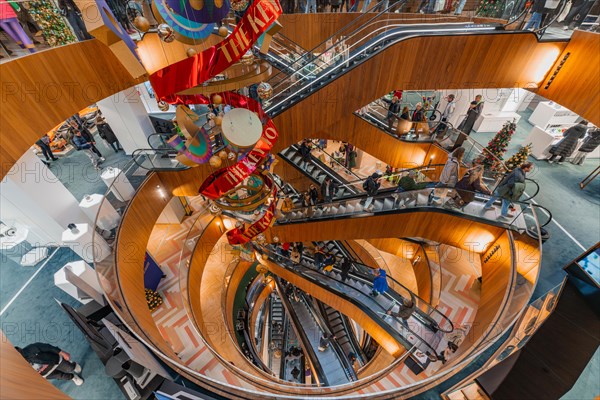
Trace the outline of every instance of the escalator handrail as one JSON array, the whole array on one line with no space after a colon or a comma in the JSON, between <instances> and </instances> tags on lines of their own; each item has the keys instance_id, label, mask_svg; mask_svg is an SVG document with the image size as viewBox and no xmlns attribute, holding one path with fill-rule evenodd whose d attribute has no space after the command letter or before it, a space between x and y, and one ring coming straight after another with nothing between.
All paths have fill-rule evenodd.
<instances>
[{"instance_id":1,"label":"escalator handrail","mask_svg":"<svg viewBox=\"0 0 600 400\"><path fill-rule=\"evenodd\" d=\"M305 351L309 356L307 357L311 365L314 372L316 372L317 378L317 386L328 385L328 381L316 354L307 336L305 331L301 328L302 326L296 314L292 311L293 307L290 300L285 293L285 289L282 287L281 278L274 276L278 293L281 300L293 325L297 327L296 331Z\"/></svg>"},{"instance_id":2,"label":"escalator handrail","mask_svg":"<svg viewBox=\"0 0 600 400\"><path fill-rule=\"evenodd\" d=\"M446 328L442 328L438 322L434 320L432 321L437 325L437 329L445 333L453 332L454 328L452 321L442 313L423 299L394 278L393 276L386 271L386 277L391 281L399 286L424 305L430 310L429 314L417 307L414 311L418 313L420 311L430 317L434 313L440 316L440 320L445 320L450 327L449 330ZM368 283L371 287L373 284L372 278L375 276L366 276L365 274L361 273L359 268L350 271L350 275L360 279L364 283ZM390 287L384 294L394 302L394 304L399 304L405 297ZM373 267L357 261L353 256L350 259L353 265L361 267L364 270L373 270ZM344 283L331 276L329 277L341 283ZM303 255L304 258L313 259L309 256Z\"/></svg>"},{"instance_id":3,"label":"escalator handrail","mask_svg":"<svg viewBox=\"0 0 600 400\"><path fill-rule=\"evenodd\" d=\"M189 167L183 164L179 163L176 165L170 167L162 166L153 166L149 168L147 165L143 165L143 160L139 160L144 154L153 155L163 154L166 155L174 155L178 154L177 150L173 149L137 149L132 152L131 156L134 163L139 167L145 169L149 171L179 171L189 169Z\"/></svg>"},{"instance_id":4,"label":"escalator handrail","mask_svg":"<svg viewBox=\"0 0 600 400\"><path fill-rule=\"evenodd\" d=\"M302 292L304 293L300 293L300 297L305 304L314 319L321 330L328 333L330 338L331 338L330 342L332 349L335 353L340 362L344 366L344 371L349 381L356 381L357 377L347 357L341 349L340 345L336 342L338 341L333 339L333 335L328 326L324 318L315 308L312 302L310 302L306 296L306 293Z\"/></svg>"},{"instance_id":5,"label":"escalator handrail","mask_svg":"<svg viewBox=\"0 0 600 400\"><path fill-rule=\"evenodd\" d=\"M370 315L373 319L383 321L379 326L392 336L408 350L415 347L396 330L392 326L384 317L379 315L386 315L387 311L381 304L377 303L378 308L383 311L372 310L344 292L339 292L320 281L315 280L312 276L304 274L301 270L297 270L281 266L288 271L300 276L314 284L330 291L335 291L339 296L356 305L364 312ZM270 249L266 247L253 244L256 251L262 254L267 254L270 260L274 260L278 259L286 261L288 265L293 265L293 260L275 253ZM418 334L411 329L405 327L405 329L427 347L430 349L430 353L437 358L436 350L424 339ZM352 289L362 293L360 290L331 276L327 276L327 278L339 283ZM396 303L393 297L387 297L394 303ZM389 316L392 319L398 320L395 317ZM403 344L408 342L408 346Z\"/></svg>"},{"instance_id":6,"label":"escalator handrail","mask_svg":"<svg viewBox=\"0 0 600 400\"><path fill-rule=\"evenodd\" d=\"M357 342L355 334L353 330L349 325L348 317L343 314L339 311L327 305L321 301L317 300L320 312L322 314L326 324L330 331L332 332L333 327L330 320L327 312L327 308L332 310L339 315L340 320L344 330L348 338L348 343L349 343L353 353L360 359L363 364L367 363L366 362L366 357L362 351L358 342Z\"/></svg>"},{"instance_id":7,"label":"escalator handrail","mask_svg":"<svg viewBox=\"0 0 600 400\"><path fill-rule=\"evenodd\" d=\"M293 62L295 63L303 58L307 55L310 55L314 58L307 60L309 64L311 62L317 57L313 54L324 45L327 45L327 43L337 37L341 37L343 32L357 24L363 22L362 19L369 19L357 28L359 29L368 26L368 24L382 15L388 12L388 10L408 2L408 0L404 0L391 4L383 11L369 18L369 17L373 14L369 12L387 0L381 0L373 5L367 12L363 13L346 25L308 51L298 59ZM298 73L306 66L304 65L294 70L294 73ZM280 74L276 74L270 78L274 78ZM326 48L323 52L328 50L331 48ZM331 47L335 47L335 45Z\"/></svg>"}]
</instances>

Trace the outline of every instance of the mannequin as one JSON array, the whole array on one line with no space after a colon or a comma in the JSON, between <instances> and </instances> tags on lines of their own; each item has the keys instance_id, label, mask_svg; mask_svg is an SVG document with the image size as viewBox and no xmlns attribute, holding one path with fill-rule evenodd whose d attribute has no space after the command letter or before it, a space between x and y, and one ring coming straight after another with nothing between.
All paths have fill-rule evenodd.
<instances>
[{"instance_id":1,"label":"mannequin","mask_svg":"<svg viewBox=\"0 0 600 400\"><path fill-rule=\"evenodd\" d=\"M19 6L15 3L10 3L5 0L0 0L0 26L22 49L27 49L32 53L36 52L34 44L25 32L18 20L15 10L19 10Z\"/></svg>"}]
</instances>

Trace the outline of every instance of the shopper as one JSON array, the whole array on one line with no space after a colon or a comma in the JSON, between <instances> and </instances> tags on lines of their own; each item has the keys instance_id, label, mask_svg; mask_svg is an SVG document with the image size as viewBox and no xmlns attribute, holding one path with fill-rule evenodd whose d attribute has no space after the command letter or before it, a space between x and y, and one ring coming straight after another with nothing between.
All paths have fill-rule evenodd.
<instances>
[{"instance_id":1,"label":"shopper","mask_svg":"<svg viewBox=\"0 0 600 400\"><path fill-rule=\"evenodd\" d=\"M587 155L595 150L600 144L600 128L595 128L595 129L588 131L588 135L584 139L574 158L571 162L576 165L582 165Z\"/></svg>"},{"instance_id":2,"label":"shopper","mask_svg":"<svg viewBox=\"0 0 600 400\"><path fill-rule=\"evenodd\" d=\"M540 28L542 22L542 18L544 13L544 7L546 0L534 0L533 6L531 7L530 12L532 15L526 25L525 24L524 30L530 30L534 31Z\"/></svg>"},{"instance_id":3,"label":"shopper","mask_svg":"<svg viewBox=\"0 0 600 400\"><path fill-rule=\"evenodd\" d=\"M293 245L290 257L294 266L298 266L300 262L300 253L295 245L294 247Z\"/></svg>"},{"instance_id":4,"label":"shopper","mask_svg":"<svg viewBox=\"0 0 600 400\"><path fill-rule=\"evenodd\" d=\"M394 304L387 312L387 314L400 319L401 324L408 329L408 320L414 312L416 308L415 299L414 294L410 293L411 299L402 297L402 303L397 305L398 307L397 311L393 311L397 304Z\"/></svg>"},{"instance_id":5,"label":"shopper","mask_svg":"<svg viewBox=\"0 0 600 400\"><path fill-rule=\"evenodd\" d=\"M326 332L323 332L319 340L319 344L318 349L321 352L323 352L329 347L331 339L335 339L335 336L330 337Z\"/></svg>"},{"instance_id":6,"label":"shopper","mask_svg":"<svg viewBox=\"0 0 600 400\"><path fill-rule=\"evenodd\" d=\"M331 12L338 12L340 8L340 6L341 0L330 0L331 8Z\"/></svg>"},{"instance_id":7,"label":"shopper","mask_svg":"<svg viewBox=\"0 0 600 400\"><path fill-rule=\"evenodd\" d=\"M333 200L333 198L337 191L337 184L331 179L328 175L323 181L321 185L321 195L323 199L323 202L328 204L328 207Z\"/></svg>"},{"instance_id":8,"label":"shopper","mask_svg":"<svg viewBox=\"0 0 600 400\"><path fill-rule=\"evenodd\" d=\"M66 18L71 26L78 40L80 41L93 39L91 35L87 32L86 27L82 19L82 15L80 10L73 0L58 0L58 6L63 14Z\"/></svg>"},{"instance_id":9,"label":"shopper","mask_svg":"<svg viewBox=\"0 0 600 400\"><path fill-rule=\"evenodd\" d=\"M405 106L402 110L401 114L400 115L400 119L401 119L405 120L410 121L410 111L408 107L409 106Z\"/></svg>"},{"instance_id":10,"label":"shopper","mask_svg":"<svg viewBox=\"0 0 600 400\"><path fill-rule=\"evenodd\" d=\"M349 274L352 268L352 264L349 258L345 257L342 262L341 267L341 278L344 283L349 278Z\"/></svg>"},{"instance_id":11,"label":"shopper","mask_svg":"<svg viewBox=\"0 0 600 400\"><path fill-rule=\"evenodd\" d=\"M311 13L309 12L316 13L317 11L317 9L316 0L306 0L306 4L304 12L307 13Z\"/></svg>"},{"instance_id":12,"label":"shopper","mask_svg":"<svg viewBox=\"0 0 600 400\"><path fill-rule=\"evenodd\" d=\"M123 150L114 132L110 126L105 121L101 116L98 116L96 120L96 126L98 130L99 136L107 142L113 149L116 153L121 150Z\"/></svg>"},{"instance_id":13,"label":"shopper","mask_svg":"<svg viewBox=\"0 0 600 400\"><path fill-rule=\"evenodd\" d=\"M410 203L413 202L417 203L418 198L418 194L417 190L424 188L426 186L423 184L418 184L415 179L416 175L416 171L412 169L404 176L399 180L398 185L395 196L396 200L400 198L398 205L400 207L404 207ZM402 193L401 195L397 193Z\"/></svg>"},{"instance_id":14,"label":"shopper","mask_svg":"<svg viewBox=\"0 0 600 400\"><path fill-rule=\"evenodd\" d=\"M566 158L570 157L575 150L578 144L578 139L582 138L586 135L588 121L583 120L578 124L566 130L563 134L563 138L555 145L551 147L549 151L552 156L547 161L552 164L559 156L558 163L562 163Z\"/></svg>"},{"instance_id":15,"label":"shopper","mask_svg":"<svg viewBox=\"0 0 600 400\"><path fill-rule=\"evenodd\" d=\"M294 380L299 381L298 378L299 378L300 370L296 367L298 366L294 366L294 367L291 372L292 377L293 375Z\"/></svg>"},{"instance_id":16,"label":"shopper","mask_svg":"<svg viewBox=\"0 0 600 400\"><path fill-rule=\"evenodd\" d=\"M374 278L373 287L373 288L370 294L371 296L376 297L380 294L381 294L385 293L388 289L388 285L386 275L386 271L380 268L381 269L378 269L376 277Z\"/></svg>"},{"instance_id":17,"label":"shopper","mask_svg":"<svg viewBox=\"0 0 600 400\"><path fill-rule=\"evenodd\" d=\"M327 253L325 256L324 262L323 272L329 274L332 270L336 263L336 257L331 253Z\"/></svg>"},{"instance_id":18,"label":"shopper","mask_svg":"<svg viewBox=\"0 0 600 400\"><path fill-rule=\"evenodd\" d=\"M84 384L84 379L80 376L82 369L79 364L70 360L70 354L57 347L44 343L37 342L30 344L24 348L16 347L16 349L41 376L47 379L70 380L78 386Z\"/></svg>"},{"instance_id":19,"label":"shopper","mask_svg":"<svg viewBox=\"0 0 600 400\"><path fill-rule=\"evenodd\" d=\"M453 188L457 183L459 179L459 171L460 165L466 149L459 147L450 154L440 176L440 181L437 186L440 186L430 193L428 201L428 205L432 205L434 203L443 204L443 200L448 194L450 190L449 188Z\"/></svg>"},{"instance_id":20,"label":"shopper","mask_svg":"<svg viewBox=\"0 0 600 400\"><path fill-rule=\"evenodd\" d=\"M304 169L306 169L306 168L308 164L311 160L311 147L308 140L304 139L301 143L300 147L299 148L299 152L301 156L301 160L300 167Z\"/></svg>"},{"instance_id":21,"label":"shopper","mask_svg":"<svg viewBox=\"0 0 600 400\"><path fill-rule=\"evenodd\" d=\"M74 137L76 131L79 131L84 138L90 145L90 150L98 156L102 161L106 161L105 160L100 151L95 146L96 142L91 133L83 124L79 124L74 120L70 120L71 129L70 127L71 135Z\"/></svg>"},{"instance_id":22,"label":"shopper","mask_svg":"<svg viewBox=\"0 0 600 400\"><path fill-rule=\"evenodd\" d=\"M318 202L319 196L318 190L316 189L315 185L311 184L309 188L310 202L311 206L315 206Z\"/></svg>"},{"instance_id":23,"label":"shopper","mask_svg":"<svg viewBox=\"0 0 600 400\"><path fill-rule=\"evenodd\" d=\"M50 140L49 136L46 134L39 139L34 143L41 149L41 150L47 162L48 161L54 161L58 160L53 154L50 145Z\"/></svg>"},{"instance_id":24,"label":"shopper","mask_svg":"<svg viewBox=\"0 0 600 400\"><path fill-rule=\"evenodd\" d=\"M512 218L515 216L508 213L509 206L511 201L518 201L525 189L525 182L526 174L533 168L533 164L530 162L524 162L521 166L516 168L510 173L506 175L495 190L493 195L484 206L484 210L490 210L494 208L493 203L499 196L502 200L501 213L500 218Z\"/></svg>"},{"instance_id":25,"label":"shopper","mask_svg":"<svg viewBox=\"0 0 600 400\"><path fill-rule=\"evenodd\" d=\"M447 202L448 205L458 207L463 207L473 201L475 196L475 192L483 193L490 196L491 192L489 189L483 182L483 178L484 166L479 165L469 170L468 170L461 180L459 180L455 187L456 189L456 194L451 200Z\"/></svg>"},{"instance_id":26,"label":"shopper","mask_svg":"<svg viewBox=\"0 0 600 400\"><path fill-rule=\"evenodd\" d=\"M470 103L469 108L465 117L459 125L457 129L462 132L457 139L455 144L451 150L454 150L461 146L466 139L466 137L470 135L472 129L475 123L483 111L484 103L482 100L482 95L476 95L475 99Z\"/></svg>"},{"instance_id":27,"label":"shopper","mask_svg":"<svg viewBox=\"0 0 600 400\"><path fill-rule=\"evenodd\" d=\"M92 164L96 169L100 169L100 165L105 159L101 157L98 157L96 153L91 149L93 145L89 142L82 136L82 132L78 130L75 130L75 134L73 137L73 143L78 151L84 151L90 160Z\"/></svg>"},{"instance_id":28,"label":"shopper","mask_svg":"<svg viewBox=\"0 0 600 400\"><path fill-rule=\"evenodd\" d=\"M397 117L397 116L401 109L401 104L398 98L395 95L391 100L385 99L385 97L381 100L388 104L387 117L388 130L390 133L394 133L393 129L393 125Z\"/></svg>"},{"instance_id":29,"label":"shopper","mask_svg":"<svg viewBox=\"0 0 600 400\"><path fill-rule=\"evenodd\" d=\"M381 184L380 181L380 176L377 172L374 173L365 180L363 184L363 189L367 192L368 196L365 202L364 206L364 210L368 211L372 211L372 207L373 197L376 195Z\"/></svg>"},{"instance_id":30,"label":"shopper","mask_svg":"<svg viewBox=\"0 0 600 400\"><path fill-rule=\"evenodd\" d=\"M318 245L315 249L314 256L314 261L317 268L319 269L323 268L325 260L326 255L322 247Z\"/></svg>"},{"instance_id":31,"label":"shopper","mask_svg":"<svg viewBox=\"0 0 600 400\"><path fill-rule=\"evenodd\" d=\"M303 254L304 246L303 242L296 242L296 248L299 254L299 260L298 262L300 263L303 257Z\"/></svg>"},{"instance_id":32,"label":"shopper","mask_svg":"<svg viewBox=\"0 0 600 400\"><path fill-rule=\"evenodd\" d=\"M446 99L447 99L447 103L441 116L441 119L433 133L436 137L437 140L441 140L447 129L447 123L449 119L450 119L454 112L456 107L455 96L454 94L449 94Z\"/></svg>"},{"instance_id":33,"label":"shopper","mask_svg":"<svg viewBox=\"0 0 600 400\"><path fill-rule=\"evenodd\" d=\"M425 111L423 110L422 103L418 102L416 105L411 118L412 118L413 124L413 128L415 136L414 138L417 139L420 137L419 131L421 130L423 125L421 124L426 120L425 115Z\"/></svg>"}]
</instances>

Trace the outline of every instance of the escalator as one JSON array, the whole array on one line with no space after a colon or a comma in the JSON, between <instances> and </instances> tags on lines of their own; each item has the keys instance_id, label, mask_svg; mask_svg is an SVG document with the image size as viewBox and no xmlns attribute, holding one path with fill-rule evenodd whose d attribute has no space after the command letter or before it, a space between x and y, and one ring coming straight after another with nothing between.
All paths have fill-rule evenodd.
<instances>
[{"instance_id":1,"label":"escalator","mask_svg":"<svg viewBox=\"0 0 600 400\"><path fill-rule=\"evenodd\" d=\"M353 354L356 356L359 366L364 365L368 360L357 340L352 324L348 317L344 315L337 310L319 301L318 303L321 313L325 320L329 329L335 337L345 355Z\"/></svg>"},{"instance_id":2,"label":"escalator","mask_svg":"<svg viewBox=\"0 0 600 400\"><path fill-rule=\"evenodd\" d=\"M324 351L319 351L319 343L322 333L326 331L310 301L304 293L298 293L294 294L290 291L289 295L282 295L282 299L294 326L295 330L303 344L304 351L310 361L314 375L316 375L317 381L321 386L330 386L343 384L355 380L356 377L347 358L338 347L337 343L332 340L329 347ZM287 291L282 282L278 278L278 289L281 291Z\"/></svg>"},{"instance_id":3,"label":"escalator","mask_svg":"<svg viewBox=\"0 0 600 400\"><path fill-rule=\"evenodd\" d=\"M281 369L281 364L282 354L285 350L284 343L284 336L285 312L281 299L276 294L272 294L271 296L269 318L269 339L268 337L269 355L268 366L271 371L276 372Z\"/></svg>"},{"instance_id":4,"label":"escalator","mask_svg":"<svg viewBox=\"0 0 600 400\"><path fill-rule=\"evenodd\" d=\"M321 273L311 258L307 254L302 257L301 266L294 266L291 260L281 256L268 248L262 247L256 249L260 252L267 255L269 261L262 261L268 264L273 262L302 279L306 284L307 290L316 285L332 293L357 307L399 344L408 350L417 349L434 359L438 358L435 349L442 339L445 332L451 332L453 328L452 323L442 314L435 310L436 316L430 315L417 307L414 313L408 320L408 326L403 325L397 318L387 315L387 311L397 306L401 300L399 295L391 290L376 297L371 296L373 285L371 281L354 275L344 282L339 272L335 270L328 275Z\"/></svg>"},{"instance_id":5,"label":"escalator","mask_svg":"<svg viewBox=\"0 0 600 400\"><path fill-rule=\"evenodd\" d=\"M304 352L301 344L296 335L289 318L286 318L284 329L284 337L283 341L284 345L280 371L278 372L281 379L291 382L305 383L305 366L304 368L305 361ZM300 370L296 378L294 375L294 367Z\"/></svg>"}]
</instances>

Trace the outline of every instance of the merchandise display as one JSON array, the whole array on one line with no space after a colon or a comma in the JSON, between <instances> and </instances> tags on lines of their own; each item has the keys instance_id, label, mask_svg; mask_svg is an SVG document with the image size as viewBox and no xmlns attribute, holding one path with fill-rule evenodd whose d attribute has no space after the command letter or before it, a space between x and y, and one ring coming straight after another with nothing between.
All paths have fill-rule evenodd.
<instances>
[{"instance_id":1,"label":"merchandise display","mask_svg":"<svg viewBox=\"0 0 600 400\"><path fill-rule=\"evenodd\" d=\"M52 47L65 45L78 41L71 29L58 9L51 0L36 0L29 2L29 12L34 21L40 26L45 41Z\"/></svg>"}]
</instances>

